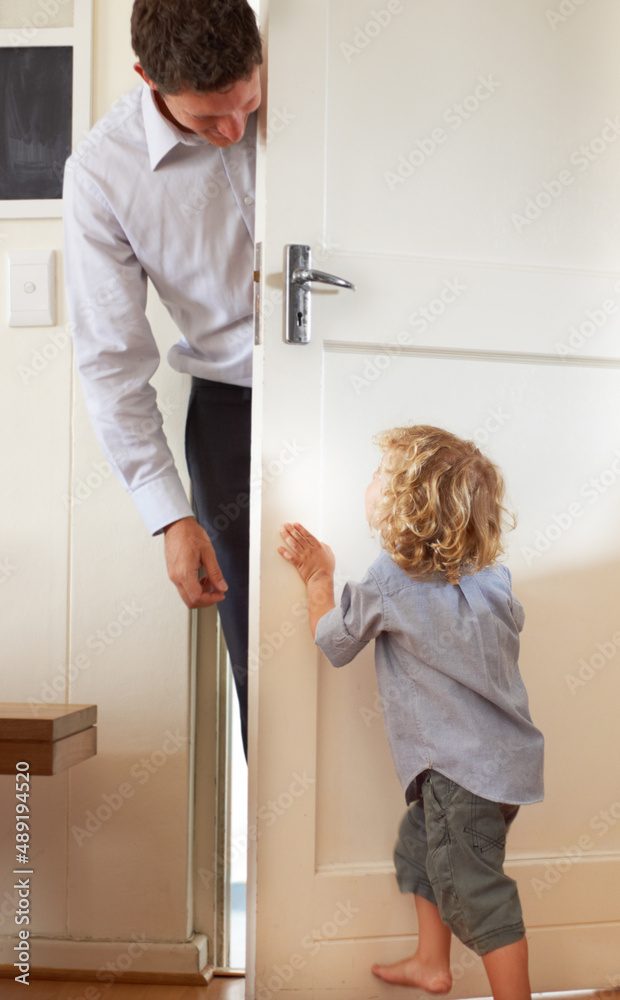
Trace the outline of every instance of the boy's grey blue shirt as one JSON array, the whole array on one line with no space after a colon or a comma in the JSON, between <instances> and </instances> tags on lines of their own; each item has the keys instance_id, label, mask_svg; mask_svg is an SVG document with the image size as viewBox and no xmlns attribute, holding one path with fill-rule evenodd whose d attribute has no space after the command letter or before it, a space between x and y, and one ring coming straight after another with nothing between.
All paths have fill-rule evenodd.
<instances>
[{"instance_id":1,"label":"boy's grey blue shirt","mask_svg":"<svg viewBox=\"0 0 620 1000\"><path fill-rule=\"evenodd\" d=\"M543 798L543 737L530 718L527 693L518 668L519 636L524 620L523 608L512 593L510 572L501 564L462 578L458 585L449 584L440 573L424 581L412 579L383 551L360 583L348 582L339 605L319 619L314 640L332 664L338 667L347 664L374 638L378 687L389 741L398 776L405 790L421 771L432 767L477 795L499 802L521 804L537 802Z\"/></svg>"}]
</instances>

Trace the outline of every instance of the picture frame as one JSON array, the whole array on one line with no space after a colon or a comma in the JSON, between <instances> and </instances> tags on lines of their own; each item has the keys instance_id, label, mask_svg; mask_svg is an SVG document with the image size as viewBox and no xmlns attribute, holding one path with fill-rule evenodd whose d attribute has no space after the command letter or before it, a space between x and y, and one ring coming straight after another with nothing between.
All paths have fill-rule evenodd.
<instances>
[{"instance_id":1,"label":"picture frame","mask_svg":"<svg viewBox=\"0 0 620 1000\"><path fill-rule=\"evenodd\" d=\"M62 214L62 178L65 160L88 132L91 124L91 84L92 0L20 0L13 4L14 14L6 4L0 25L0 74L5 98L0 113L0 219L60 218ZM5 26L13 20L15 25Z\"/></svg>"}]
</instances>

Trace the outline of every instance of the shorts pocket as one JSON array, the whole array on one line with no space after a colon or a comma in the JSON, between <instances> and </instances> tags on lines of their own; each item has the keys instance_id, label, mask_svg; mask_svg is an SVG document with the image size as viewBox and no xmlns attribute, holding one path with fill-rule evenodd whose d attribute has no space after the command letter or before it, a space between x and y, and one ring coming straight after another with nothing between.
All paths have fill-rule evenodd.
<instances>
[{"instance_id":1,"label":"shorts pocket","mask_svg":"<svg viewBox=\"0 0 620 1000\"><path fill-rule=\"evenodd\" d=\"M450 842L450 835L446 815L447 804L455 787L452 782L436 772L428 772L423 784L423 800L426 819L427 834L429 849L432 853Z\"/></svg>"},{"instance_id":2,"label":"shorts pocket","mask_svg":"<svg viewBox=\"0 0 620 1000\"><path fill-rule=\"evenodd\" d=\"M464 833L469 837L472 848L482 855L492 851L499 852L503 860L505 854L507 825L501 804L472 795L470 815L470 822L464 829Z\"/></svg>"}]
</instances>

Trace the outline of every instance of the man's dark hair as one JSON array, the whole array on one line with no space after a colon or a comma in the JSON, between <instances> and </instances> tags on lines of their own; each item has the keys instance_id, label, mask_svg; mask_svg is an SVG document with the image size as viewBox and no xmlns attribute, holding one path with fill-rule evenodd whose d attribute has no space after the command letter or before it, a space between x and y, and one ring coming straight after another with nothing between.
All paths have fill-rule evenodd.
<instances>
[{"instance_id":1,"label":"man's dark hair","mask_svg":"<svg viewBox=\"0 0 620 1000\"><path fill-rule=\"evenodd\" d=\"M254 12L246 0L135 0L131 18L132 46L146 74L163 94L173 95L187 89L202 93L222 91L242 80L249 80L255 67L262 62L261 41Z\"/></svg>"}]
</instances>

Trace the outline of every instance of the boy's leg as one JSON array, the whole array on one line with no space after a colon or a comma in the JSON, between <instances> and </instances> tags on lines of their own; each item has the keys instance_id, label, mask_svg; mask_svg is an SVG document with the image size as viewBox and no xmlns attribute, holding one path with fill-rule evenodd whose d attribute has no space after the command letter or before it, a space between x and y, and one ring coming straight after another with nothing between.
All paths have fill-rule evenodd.
<instances>
[{"instance_id":1,"label":"boy's leg","mask_svg":"<svg viewBox=\"0 0 620 1000\"><path fill-rule=\"evenodd\" d=\"M531 990L528 969L528 953L527 940L524 938L519 941L497 949L486 954L482 959L490 984L494 1000L531 1000Z\"/></svg>"},{"instance_id":2,"label":"boy's leg","mask_svg":"<svg viewBox=\"0 0 620 1000\"><path fill-rule=\"evenodd\" d=\"M372 972L386 982L405 986L421 988L432 994L441 994L449 992L452 986L452 976L450 972L450 955L451 931L441 920L437 906L420 896L414 895L418 919L419 933L418 949L414 955L391 965L372 965Z\"/></svg>"},{"instance_id":3,"label":"boy's leg","mask_svg":"<svg viewBox=\"0 0 620 1000\"><path fill-rule=\"evenodd\" d=\"M443 917L463 943L481 955L495 1000L530 1000L527 945L516 883L503 872L506 832L519 807L499 804L474 795L440 774L431 771L423 787L429 845L428 873Z\"/></svg>"},{"instance_id":4,"label":"boy's leg","mask_svg":"<svg viewBox=\"0 0 620 1000\"><path fill-rule=\"evenodd\" d=\"M414 955L391 965L372 965L372 972L386 982L424 989L428 992L438 994L448 992L453 984L449 965L451 930L442 923L426 869L427 842L424 810L421 802L415 802L402 819L394 855L397 879L401 892L413 892L418 918L419 932L418 949Z\"/></svg>"}]
</instances>

